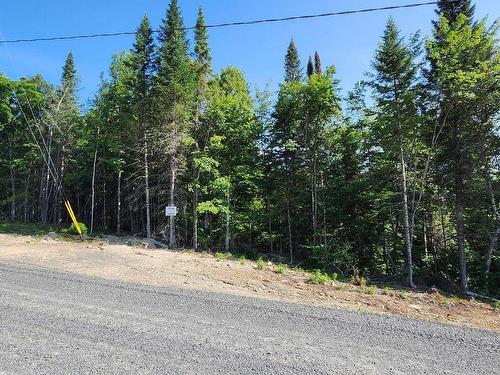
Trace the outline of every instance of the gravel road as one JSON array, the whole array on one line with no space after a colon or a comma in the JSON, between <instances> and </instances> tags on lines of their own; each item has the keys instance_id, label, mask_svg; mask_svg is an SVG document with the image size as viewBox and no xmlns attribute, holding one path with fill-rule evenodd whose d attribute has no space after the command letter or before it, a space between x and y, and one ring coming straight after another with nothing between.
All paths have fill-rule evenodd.
<instances>
[{"instance_id":1,"label":"gravel road","mask_svg":"<svg viewBox=\"0 0 500 375\"><path fill-rule=\"evenodd\" d=\"M172 374L490 374L500 374L500 333L449 326L394 317L310 307L220 294L144 286L90 278L13 264L0 264L0 374L81 374L85 373Z\"/></svg>"}]
</instances>

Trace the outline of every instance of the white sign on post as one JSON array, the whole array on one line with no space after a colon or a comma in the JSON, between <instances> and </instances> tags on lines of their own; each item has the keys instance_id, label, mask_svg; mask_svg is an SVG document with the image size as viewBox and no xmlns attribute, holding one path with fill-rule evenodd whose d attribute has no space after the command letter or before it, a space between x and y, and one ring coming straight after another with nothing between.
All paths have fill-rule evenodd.
<instances>
[{"instance_id":1,"label":"white sign on post","mask_svg":"<svg viewBox=\"0 0 500 375\"><path fill-rule=\"evenodd\" d=\"M175 206L166 206L165 209L165 215L169 217L172 216L176 216L177 212L177 207Z\"/></svg>"}]
</instances>

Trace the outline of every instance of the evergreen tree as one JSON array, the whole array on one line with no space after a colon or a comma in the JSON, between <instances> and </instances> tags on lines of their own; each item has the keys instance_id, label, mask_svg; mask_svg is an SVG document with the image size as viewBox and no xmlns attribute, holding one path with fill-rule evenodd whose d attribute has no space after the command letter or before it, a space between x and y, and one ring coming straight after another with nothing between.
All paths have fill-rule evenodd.
<instances>
[{"instance_id":1,"label":"evergreen tree","mask_svg":"<svg viewBox=\"0 0 500 375\"><path fill-rule=\"evenodd\" d=\"M207 76L211 71L211 62L212 58L210 52L207 30L204 16L203 11L200 5L198 12L197 20L196 22L194 39L195 43L194 49L198 75L200 76L204 76L206 81Z\"/></svg>"},{"instance_id":2,"label":"evergreen tree","mask_svg":"<svg viewBox=\"0 0 500 375\"><path fill-rule=\"evenodd\" d=\"M314 74L314 67L313 62L311 56L309 56L307 66L307 76L310 77Z\"/></svg>"},{"instance_id":3,"label":"evergreen tree","mask_svg":"<svg viewBox=\"0 0 500 375\"><path fill-rule=\"evenodd\" d=\"M298 81L302 80L302 73L301 64L299 56L294 40L292 39L289 44L285 58L285 82L289 82Z\"/></svg>"},{"instance_id":4,"label":"evergreen tree","mask_svg":"<svg viewBox=\"0 0 500 375\"><path fill-rule=\"evenodd\" d=\"M395 193L400 195L401 199L400 204L402 210L403 232L405 250L406 275L408 286L415 287L413 280L412 252L413 246L413 220L416 202L410 192L415 190L409 177L417 173L411 163L416 157L415 153L420 141L418 129L419 120L417 115L416 94L416 80L417 68L415 62L415 48L411 45L407 45L401 37L400 32L391 17L387 23L382 40L377 49L373 65L375 72L370 83L374 90L377 112L374 131L377 144L385 155L384 164L388 162L393 164L393 170L399 175L400 187Z\"/></svg>"},{"instance_id":5,"label":"evergreen tree","mask_svg":"<svg viewBox=\"0 0 500 375\"><path fill-rule=\"evenodd\" d=\"M155 138L160 154L169 160L169 205L174 206L177 200L178 188L177 183L180 171L184 170L186 145L195 101L195 78L193 64L189 56L187 36L177 0L171 0L164 20L160 29L159 38L160 44L157 61L157 74L154 84L155 106L155 116L160 125ZM171 248L177 247L177 243L175 217L171 216L169 220L169 240Z\"/></svg>"},{"instance_id":6,"label":"evergreen tree","mask_svg":"<svg viewBox=\"0 0 500 375\"><path fill-rule=\"evenodd\" d=\"M473 17L474 13L475 6L471 5L471 0L439 0L438 5L438 9L436 12L439 16L443 16L451 23L457 19L460 14L464 14L471 22ZM436 25L436 22L433 23Z\"/></svg>"},{"instance_id":7,"label":"evergreen tree","mask_svg":"<svg viewBox=\"0 0 500 375\"><path fill-rule=\"evenodd\" d=\"M153 34L148 17L145 14L136 32L136 39L131 54L131 68L134 72L131 85L133 95L132 100L134 114L138 121L139 133L142 140L136 147L141 155L144 182L146 227L146 234L147 238L151 238L151 220L150 197L150 163L149 159L150 149L148 118L151 101L150 94L152 79L154 45ZM122 172L118 171L119 175Z\"/></svg>"},{"instance_id":8,"label":"evergreen tree","mask_svg":"<svg viewBox=\"0 0 500 375\"><path fill-rule=\"evenodd\" d=\"M321 60L320 57L319 53L316 51L315 50L314 63L315 63L314 68L314 72L317 74L322 74Z\"/></svg>"},{"instance_id":9,"label":"evergreen tree","mask_svg":"<svg viewBox=\"0 0 500 375\"><path fill-rule=\"evenodd\" d=\"M192 243L194 248L198 249L198 211L200 180L204 158L206 155L205 149L207 146L206 141L209 136L210 132L204 117L204 113L203 109L207 101L209 76L211 73L211 57L205 20L201 6L199 6L194 38L195 42L194 50L195 54L196 93L195 104L195 119L193 128L191 132L194 140L194 148L191 159L192 180L190 186L193 193L192 216L193 224Z\"/></svg>"},{"instance_id":10,"label":"evergreen tree","mask_svg":"<svg viewBox=\"0 0 500 375\"><path fill-rule=\"evenodd\" d=\"M72 52L69 52L67 56L64 64L63 69L61 80L61 89L66 97L65 101L68 102L76 100L77 73L74 62L74 57Z\"/></svg>"},{"instance_id":11,"label":"evergreen tree","mask_svg":"<svg viewBox=\"0 0 500 375\"><path fill-rule=\"evenodd\" d=\"M492 111L488 110L489 116L483 116L485 99L484 90L495 92L491 83L496 81L493 72L498 71L498 55L496 51L495 30L487 30L484 20L476 25L466 14L461 14L452 22L443 16L436 25L433 39L427 43L427 52L431 65L431 79L438 101L438 113L442 134L439 144L439 174L453 197L452 203L453 207L460 280L460 285L463 292L467 292L469 279L466 262L466 236L467 224L466 220L467 198L475 171L481 167L477 162L481 153L478 145L484 144L484 137L488 137L492 131L491 127L493 112L498 112L498 107Z\"/></svg>"}]
</instances>

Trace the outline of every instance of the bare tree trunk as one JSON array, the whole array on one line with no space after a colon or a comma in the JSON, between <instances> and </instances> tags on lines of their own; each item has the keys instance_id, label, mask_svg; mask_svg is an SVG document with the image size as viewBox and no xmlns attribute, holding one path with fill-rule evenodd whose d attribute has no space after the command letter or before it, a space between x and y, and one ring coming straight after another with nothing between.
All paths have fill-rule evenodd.
<instances>
[{"instance_id":1,"label":"bare tree trunk","mask_svg":"<svg viewBox=\"0 0 500 375\"><path fill-rule=\"evenodd\" d=\"M46 162L49 163L45 166L44 170L46 170L45 180L43 186L41 206L41 220L43 225L46 225L48 221L48 204L49 194L50 172L50 166L52 147L53 130L51 125L49 125L49 136L47 144L47 153Z\"/></svg>"},{"instance_id":2,"label":"bare tree trunk","mask_svg":"<svg viewBox=\"0 0 500 375\"><path fill-rule=\"evenodd\" d=\"M291 215L290 212L290 202L288 198L287 199L287 211L288 231L288 239L289 249L290 263L293 263L293 252L292 233Z\"/></svg>"},{"instance_id":3,"label":"bare tree trunk","mask_svg":"<svg viewBox=\"0 0 500 375\"><path fill-rule=\"evenodd\" d=\"M96 166L98 150L98 145L96 142L96 145L93 162L92 182L91 193L91 211L90 230L90 234L94 233L93 232L94 224L94 219L95 197L95 186ZM99 135L99 126L97 129L97 138Z\"/></svg>"},{"instance_id":4,"label":"bare tree trunk","mask_svg":"<svg viewBox=\"0 0 500 375\"><path fill-rule=\"evenodd\" d=\"M486 253L485 260L485 280L487 280L491 265L492 257L495 250L497 246L498 241L500 237L500 213L498 210L492 186L491 178L486 164L484 173L487 184L488 195L489 195L491 207L498 225L496 230L490 237L490 243Z\"/></svg>"},{"instance_id":5,"label":"bare tree trunk","mask_svg":"<svg viewBox=\"0 0 500 375\"><path fill-rule=\"evenodd\" d=\"M24 223L27 223L28 219L27 220L28 212L28 194L31 176L31 163L30 165L28 175L25 181L24 201L24 210L23 219Z\"/></svg>"},{"instance_id":6,"label":"bare tree trunk","mask_svg":"<svg viewBox=\"0 0 500 375\"><path fill-rule=\"evenodd\" d=\"M11 188L12 199L11 204L11 219L15 221L16 215L16 189L15 185L14 172L12 162L12 144L10 140L9 145L10 145L9 152L9 161L10 159L9 168L10 172Z\"/></svg>"},{"instance_id":7,"label":"bare tree trunk","mask_svg":"<svg viewBox=\"0 0 500 375\"><path fill-rule=\"evenodd\" d=\"M170 186L170 206L175 206L175 189L176 179L177 167L176 162L175 155L173 155L170 162L171 181ZM169 216L169 242L170 248L176 248L177 246L176 240L175 225L175 216Z\"/></svg>"},{"instance_id":8,"label":"bare tree trunk","mask_svg":"<svg viewBox=\"0 0 500 375\"><path fill-rule=\"evenodd\" d=\"M315 182L316 176L316 164L314 160L313 162L313 168L311 179L311 203L312 207L311 208L312 220L313 242L315 245L317 242L317 238L316 240L317 234L317 208L316 187L316 180Z\"/></svg>"},{"instance_id":9,"label":"bare tree trunk","mask_svg":"<svg viewBox=\"0 0 500 375\"><path fill-rule=\"evenodd\" d=\"M118 174L117 189L117 220L116 231L117 235L121 235L121 180L122 170L119 170Z\"/></svg>"},{"instance_id":10,"label":"bare tree trunk","mask_svg":"<svg viewBox=\"0 0 500 375\"><path fill-rule=\"evenodd\" d=\"M407 183L406 166L403 149L401 146L400 151L401 179L402 188L403 212L403 225L406 253L407 283L410 288L415 288L415 284L413 282L412 255L412 239L410 234L409 219L408 198Z\"/></svg>"},{"instance_id":11,"label":"bare tree trunk","mask_svg":"<svg viewBox=\"0 0 500 375\"><path fill-rule=\"evenodd\" d=\"M229 251L230 243L230 228L229 230L230 222L230 192L228 187L226 196L227 202L226 221L225 244L225 248L226 252Z\"/></svg>"},{"instance_id":12,"label":"bare tree trunk","mask_svg":"<svg viewBox=\"0 0 500 375\"><path fill-rule=\"evenodd\" d=\"M273 253L273 237L272 232L271 219L271 215L269 215L268 220L268 229L270 245L270 252Z\"/></svg>"},{"instance_id":13,"label":"bare tree trunk","mask_svg":"<svg viewBox=\"0 0 500 375\"><path fill-rule=\"evenodd\" d=\"M56 195L55 193L56 198L55 205L56 216L57 218L55 222L60 223L62 219L61 205L62 201L62 187L65 170L65 160L64 155L65 149L65 145L62 146L61 155L61 159L59 175L59 185L57 189L56 190Z\"/></svg>"},{"instance_id":14,"label":"bare tree trunk","mask_svg":"<svg viewBox=\"0 0 500 375\"><path fill-rule=\"evenodd\" d=\"M194 189L193 192L193 246L194 250L198 250L198 214L197 210L198 202L198 178L195 183Z\"/></svg>"},{"instance_id":15,"label":"bare tree trunk","mask_svg":"<svg viewBox=\"0 0 500 375\"><path fill-rule=\"evenodd\" d=\"M148 144L147 135L144 131L144 162L145 184L145 193L146 215L146 237L151 239L151 226L150 205L150 199L149 176L148 152Z\"/></svg>"}]
</instances>

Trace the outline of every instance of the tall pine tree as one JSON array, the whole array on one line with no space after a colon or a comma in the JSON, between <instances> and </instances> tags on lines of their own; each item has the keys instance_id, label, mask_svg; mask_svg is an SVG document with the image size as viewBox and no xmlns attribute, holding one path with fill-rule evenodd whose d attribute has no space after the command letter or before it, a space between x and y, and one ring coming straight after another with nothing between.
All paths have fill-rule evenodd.
<instances>
[{"instance_id":1,"label":"tall pine tree","mask_svg":"<svg viewBox=\"0 0 500 375\"><path fill-rule=\"evenodd\" d=\"M145 208L146 224L146 234L147 238L151 238L151 219L150 196L150 176L149 157L150 147L148 133L149 131L148 118L151 102L150 93L152 81L154 45L153 32L146 14L142 20L136 32L136 39L131 54L131 63L134 74L132 84L134 115L137 120L142 141L138 145L142 155L142 164L144 183Z\"/></svg>"},{"instance_id":2,"label":"tall pine tree","mask_svg":"<svg viewBox=\"0 0 500 375\"><path fill-rule=\"evenodd\" d=\"M320 74L322 73L322 69L320 56L318 52L316 51L315 50L314 60L315 64L314 66L314 70L316 74Z\"/></svg>"},{"instance_id":3,"label":"tall pine tree","mask_svg":"<svg viewBox=\"0 0 500 375\"><path fill-rule=\"evenodd\" d=\"M285 58L285 82L289 82L298 81L302 80L302 71L301 64L298 52L296 46L295 41L292 39L289 44Z\"/></svg>"},{"instance_id":4,"label":"tall pine tree","mask_svg":"<svg viewBox=\"0 0 500 375\"><path fill-rule=\"evenodd\" d=\"M314 67L313 62L311 56L309 56L307 66L307 76L310 77L314 74Z\"/></svg>"}]
</instances>

